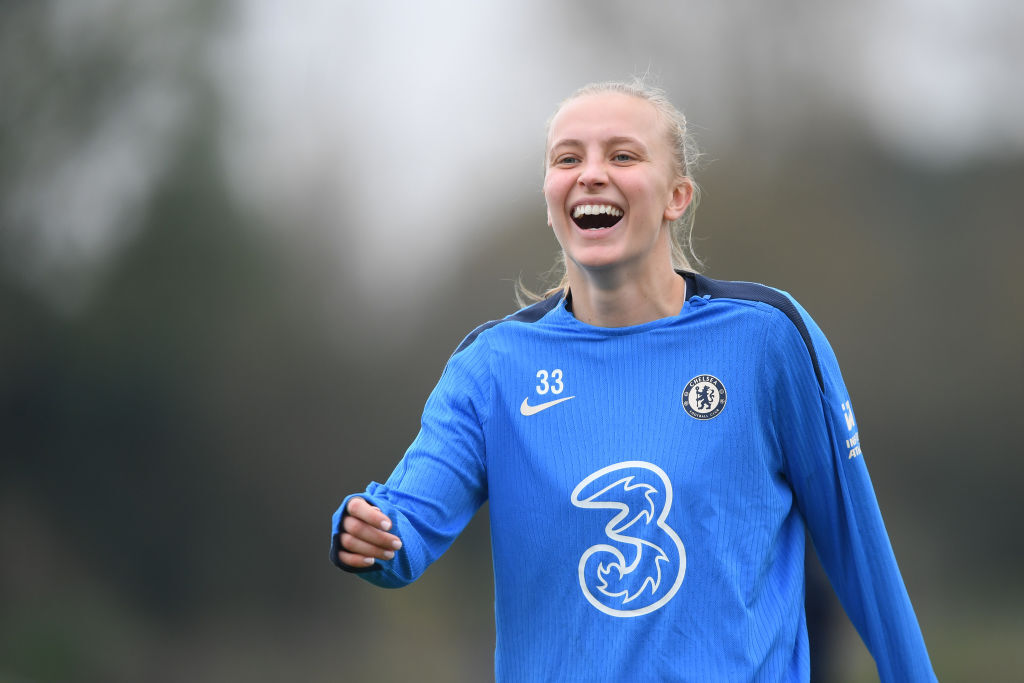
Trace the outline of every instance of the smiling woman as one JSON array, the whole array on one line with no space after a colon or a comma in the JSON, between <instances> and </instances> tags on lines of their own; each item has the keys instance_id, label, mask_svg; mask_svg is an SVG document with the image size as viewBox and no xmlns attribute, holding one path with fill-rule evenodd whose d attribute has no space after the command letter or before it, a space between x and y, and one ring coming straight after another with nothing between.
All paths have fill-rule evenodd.
<instances>
[{"instance_id":1,"label":"smiling woman","mask_svg":"<svg viewBox=\"0 0 1024 683\"><path fill-rule=\"evenodd\" d=\"M570 111L597 99L598 108L605 100L626 109L624 115L638 117L628 126L636 129L640 136L649 136L647 143L637 137L616 135L604 141L607 146L608 161L620 167L628 167L648 158L652 151L664 157L658 159L663 171L688 187L688 197L681 213L669 221L666 232L672 265L676 269L693 270L699 261L692 249L692 233L696 209L699 202L699 188L693 176L700 155L696 144L689 132L687 118L668 99L663 91L638 81L628 82L611 81L584 86L564 101L549 122L545 163L545 195L557 186L559 169L568 169L584 160L571 152L579 150L583 140L562 137L557 127L567 107ZM594 200L583 199L574 207L572 219L580 228L610 227L617 222L600 216L622 217L623 208L619 206L594 204ZM564 273L559 284L540 296L519 285L519 302L538 301L559 291L568 292L564 244L556 267ZM598 128L609 125L608 120L598 120ZM553 226L549 196L549 225ZM596 214L599 218L586 218Z\"/></svg>"},{"instance_id":2,"label":"smiling woman","mask_svg":"<svg viewBox=\"0 0 1024 683\"><path fill-rule=\"evenodd\" d=\"M686 168L672 155L672 133L665 116L648 99L627 93L591 88L565 102L550 122L544 192L548 208L547 218L563 250L566 272L565 284L572 286L574 311L580 320L608 327L621 327L678 313L685 288L673 269L671 225L682 217L693 199L693 182L686 174Z\"/></svg>"},{"instance_id":3,"label":"smiling woman","mask_svg":"<svg viewBox=\"0 0 1024 683\"><path fill-rule=\"evenodd\" d=\"M346 498L333 517L331 561L377 585L397 588L413 581L446 550L482 503L490 501L497 637L495 668L497 681L809 680L810 669L804 599L804 543L807 530L846 609L873 656L882 681L935 681L928 654L892 551L859 445L856 418L834 354L821 330L792 296L762 285L714 280L692 272L685 256L695 192L684 119L660 94L638 85L602 84L586 87L561 105L549 125L544 186L548 221L563 251L564 282L541 301L473 330L455 350L425 407L420 432L388 480Z\"/></svg>"}]
</instances>

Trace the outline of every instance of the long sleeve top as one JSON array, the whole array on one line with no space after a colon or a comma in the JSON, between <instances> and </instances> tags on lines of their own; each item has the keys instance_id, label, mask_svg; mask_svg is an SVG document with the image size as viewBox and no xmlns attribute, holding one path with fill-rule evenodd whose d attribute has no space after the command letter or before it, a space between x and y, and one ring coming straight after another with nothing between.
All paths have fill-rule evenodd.
<instances>
[{"instance_id":1,"label":"long sleeve top","mask_svg":"<svg viewBox=\"0 0 1024 683\"><path fill-rule=\"evenodd\" d=\"M496 643L495 668L497 681L807 681L810 669L804 606L804 549L806 529L845 609L875 660L882 682L934 681L934 673L873 492L851 403L832 349L814 321L789 294L757 284L719 281L685 272L688 299L678 315L624 328L596 328L574 318L565 298L556 296L473 330L451 357L424 410L420 432L390 477L359 494L388 515L404 545L392 561L381 561L359 576L383 587L398 587L413 581L444 552L480 506L489 500L495 587ZM340 528L347 497L333 519L331 556L336 565Z\"/></svg>"}]
</instances>

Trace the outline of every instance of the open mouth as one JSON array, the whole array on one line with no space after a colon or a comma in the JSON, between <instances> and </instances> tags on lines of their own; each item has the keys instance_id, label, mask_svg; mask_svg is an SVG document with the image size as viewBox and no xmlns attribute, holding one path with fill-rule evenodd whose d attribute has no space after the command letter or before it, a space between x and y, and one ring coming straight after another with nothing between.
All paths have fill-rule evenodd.
<instances>
[{"instance_id":1,"label":"open mouth","mask_svg":"<svg viewBox=\"0 0 1024 683\"><path fill-rule=\"evenodd\" d=\"M575 207L572 211L572 219L577 226L585 230L593 230L611 227L621 220L624 211L612 205L590 204L583 204Z\"/></svg>"}]
</instances>

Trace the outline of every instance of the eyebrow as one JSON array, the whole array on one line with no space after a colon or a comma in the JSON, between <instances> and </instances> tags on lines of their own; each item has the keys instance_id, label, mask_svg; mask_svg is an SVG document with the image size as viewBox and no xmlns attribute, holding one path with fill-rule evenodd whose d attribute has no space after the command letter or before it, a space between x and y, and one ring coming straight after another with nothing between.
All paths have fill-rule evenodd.
<instances>
[{"instance_id":1,"label":"eyebrow","mask_svg":"<svg viewBox=\"0 0 1024 683\"><path fill-rule=\"evenodd\" d=\"M629 136L614 136L605 141L605 144L610 145L623 144L625 143L638 145L646 149L646 146L637 138ZM568 138L556 141L551 147L552 149L563 146L582 146L583 144L580 140Z\"/></svg>"}]
</instances>

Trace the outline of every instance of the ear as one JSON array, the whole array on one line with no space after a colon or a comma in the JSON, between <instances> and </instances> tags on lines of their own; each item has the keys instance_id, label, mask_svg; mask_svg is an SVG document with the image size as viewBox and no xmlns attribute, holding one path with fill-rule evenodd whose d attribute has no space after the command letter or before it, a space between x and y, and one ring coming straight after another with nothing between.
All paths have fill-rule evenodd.
<instances>
[{"instance_id":1,"label":"ear","mask_svg":"<svg viewBox=\"0 0 1024 683\"><path fill-rule=\"evenodd\" d=\"M671 189L671 193L668 204L664 213L664 218L671 222L681 217L693 199L694 189L691 179L687 177L681 177Z\"/></svg>"}]
</instances>

